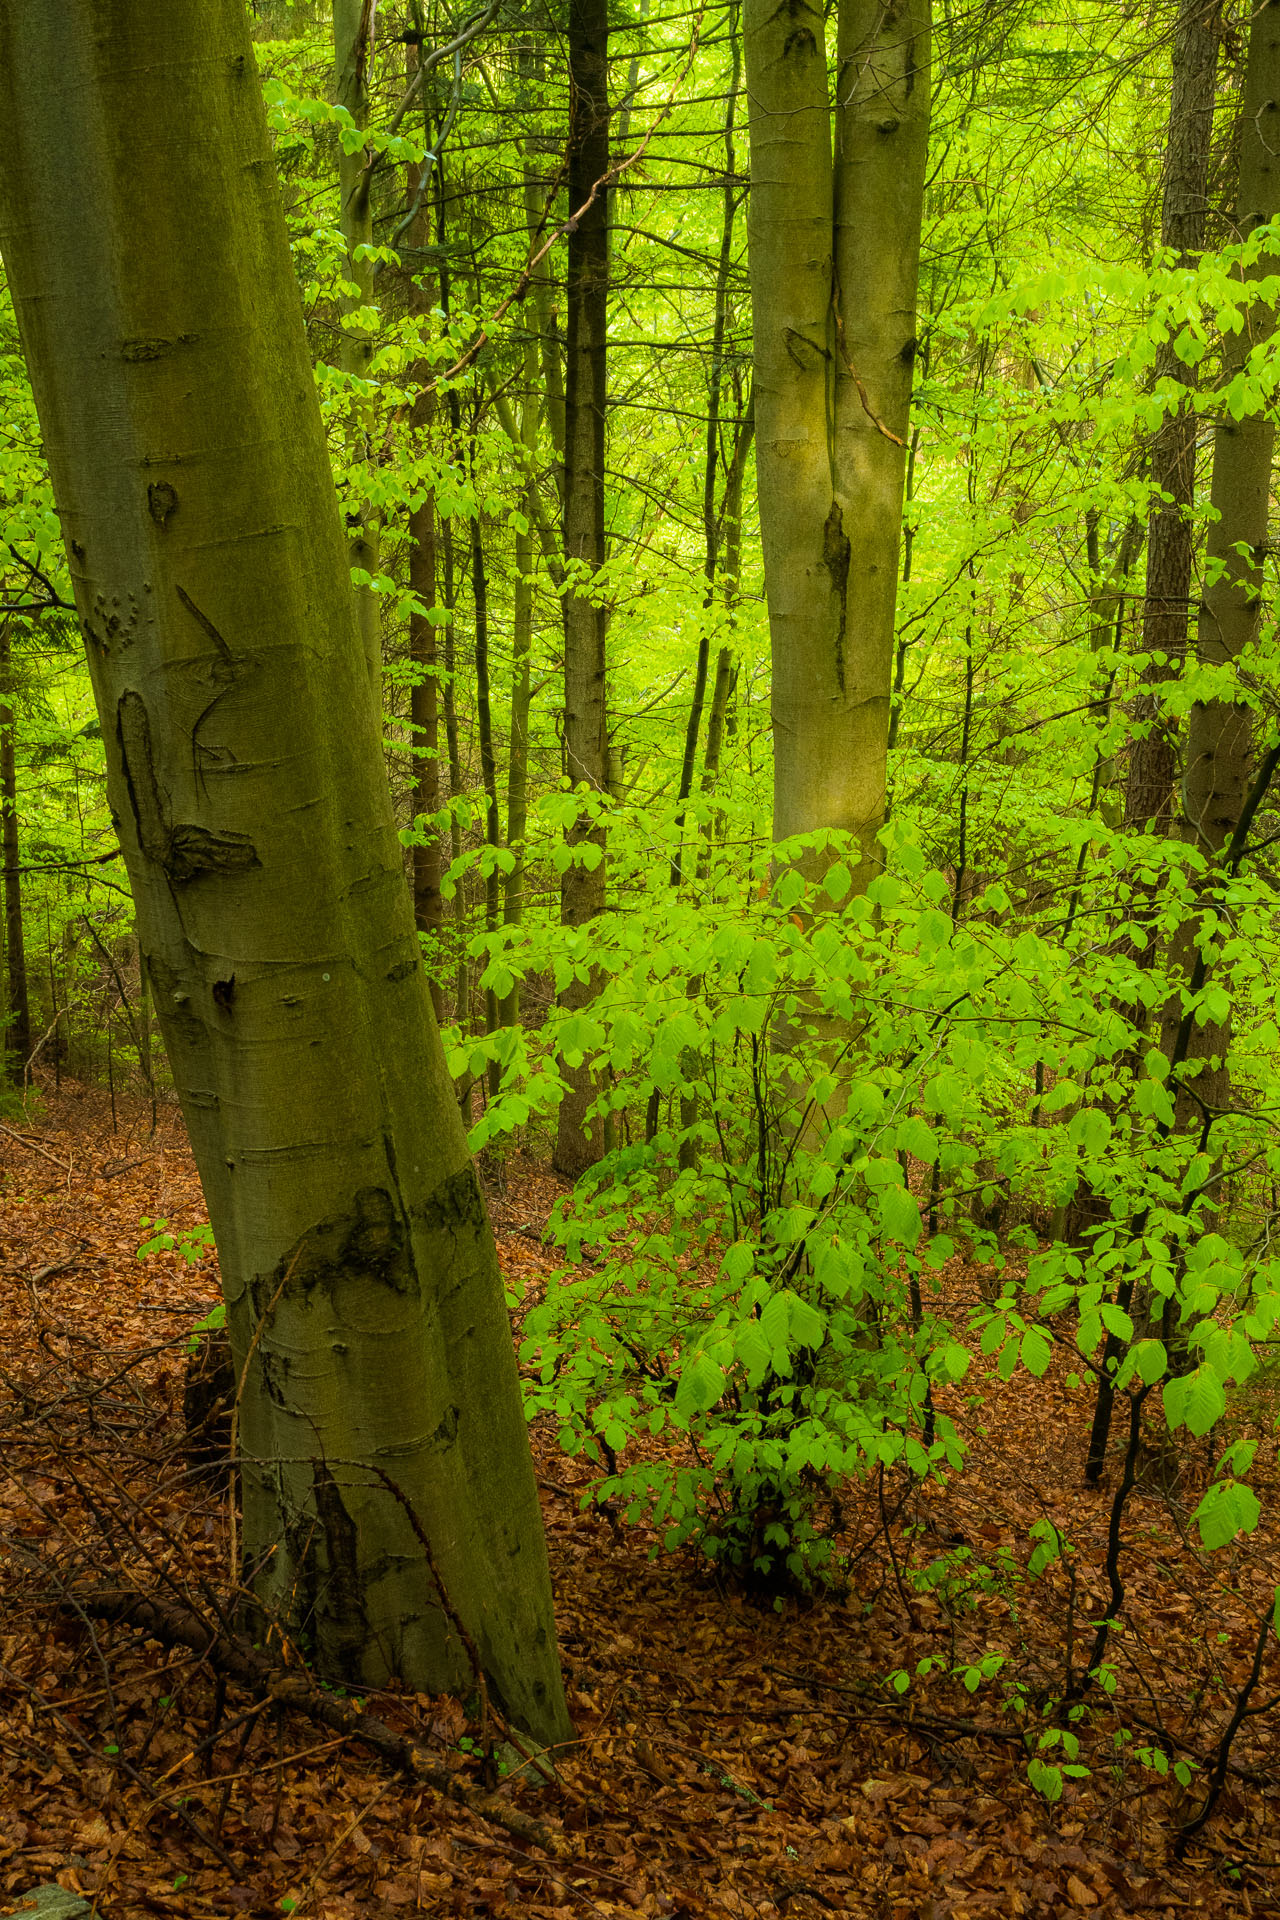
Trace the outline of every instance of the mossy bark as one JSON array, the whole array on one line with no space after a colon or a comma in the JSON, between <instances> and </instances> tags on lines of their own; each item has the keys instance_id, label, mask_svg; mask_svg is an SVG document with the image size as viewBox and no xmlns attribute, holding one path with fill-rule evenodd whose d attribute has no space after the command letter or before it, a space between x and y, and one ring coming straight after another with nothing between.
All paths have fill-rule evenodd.
<instances>
[{"instance_id":1,"label":"mossy bark","mask_svg":"<svg viewBox=\"0 0 1280 1920\"><path fill-rule=\"evenodd\" d=\"M876 870L884 814L897 566L915 330L916 286L930 94L930 11L928 0L841 0L833 101L823 10L807 1L746 0L744 25L752 178L748 236L753 307L758 492L772 645L775 840L832 827L856 835L862 847L861 884ZM827 862L819 853L803 863L816 874Z\"/></svg>"},{"instance_id":2,"label":"mossy bark","mask_svg":"<svg viewBox=\"0 0 1280 1920\"><path fill-rule=\"evenodd\" d=\"M242 1399L245 1578L265 1605L308 1634L321 1666L359 1685L398 1675L419 1689L469 1688L471 1665L437 1593L437 1574L509 1713L543 1740L567 1735L544 1543L495 1253L431 1013L402 865L255 66L241 1L71 0L55 10L0 0L0 238L33 381L108 758L108 790L130 876L157 1009L217 1238Z\"/></svg>"}]
</instances>

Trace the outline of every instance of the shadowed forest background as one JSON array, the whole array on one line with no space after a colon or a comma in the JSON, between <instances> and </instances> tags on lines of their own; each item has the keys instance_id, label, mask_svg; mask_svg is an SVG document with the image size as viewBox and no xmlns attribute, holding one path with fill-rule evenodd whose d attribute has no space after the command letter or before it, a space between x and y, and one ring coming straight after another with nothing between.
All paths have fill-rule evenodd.
<instances>
[{"instance_id":1,"label":"shadowed forest background","mask_svg":"<svg viewBox=\"0 0 1280 1920\"><path fill-rule=\"evenodd\" d=\"M880 1915L1275 1912L1280 1659L1277 1456L1280 684L1272 530L1280 284L1280 5L1274 0L629 3L209 0L188 10L76 0L60 28L0 1L0 811L3 875L0 1312L0 1887L58 1886L91 1913Z\"/></svg>"}]
</instances>

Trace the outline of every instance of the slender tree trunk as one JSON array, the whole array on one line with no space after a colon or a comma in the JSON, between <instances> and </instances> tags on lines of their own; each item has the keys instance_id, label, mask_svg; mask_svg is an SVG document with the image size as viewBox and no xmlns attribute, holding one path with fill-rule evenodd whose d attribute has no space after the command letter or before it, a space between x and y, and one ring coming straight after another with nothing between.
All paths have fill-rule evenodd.
<instances>
[{"instance_id":1,"label":"slender tree trunk","mask_svg":"<svg viewBox=\"0 0 1280 1920\"><path fill-rule=\"evenodd\" d=\"M519 926L524 908L531 665L534 600L534 554L532 530L535 512L536 480L533 470L537 443L537 344L531 337L524 344L524 385L519 432L526 476L521 505L525 528L516 532L510 736L507 793L507 845L514 863L507 874L503 902L504 925ZM502 1001L501 1024L514 1027L519 1022L519 986L516 982Z\"/></svg>"},{"instance_id":2,"label":"slender tree trunk","mask_svg":"<svg viewBox=\"0 0 1280 1920\"><path fill-rule=\"evenodd\" d=\"M744 10L752 179L749 233L755 336L757 472L773 661L774 840L827 827L845 830L861 843L860 885L877 869L884 811L898 549L915 332L915 302L930 87L929 0L841 0L834 140L822 9L804 0L779 10L768 0L748 0ZM830 856L819 852L801 864L816 877Z\"/></svg>"},{"instance_id":3,"label":"slender tree trunk","mask_svg":"<svg viewBox=\"0 0 1280 1920\"><path fill-rule=\"evenodd\" d=\"M409 618L409 655L416 671L410 694L411 739L414 758L413 810L422 838L413 846L413 894L417 930L437 940L445 924L442 888L442 842L438 828L429 824L440 809L439 684L437 628L426 612L415 607ZM423 610L434 610L437 596L436 520L434 498L431 494L409 516L409 580L412 593Z\"/></svg>"},{"instance_id":4,"label":"slender tree trunk","mask_svg":"<svg viewBox=\"0 0 1280 1920\"><path fill-rule=\"evenodd\" d=\"M346 279L354 291L344 296L341 306L344 317L374 305L374 262L360 253L373 242L373 210L365 149L349 154L338 144L339 218L346 251ZM373 0L332 0L335 65L335 104L346 109L362 130L369 120L369 63L372 51ZM380 530L378 514L362 502L352 503L347 512L350 566L376 577L380 563ZM358 622L371 678L380 698L382 662L379 596L370 585L359 585L356 590ZM362 379L367 377L374 345L367 330L341 332L338 363L343 372ZM358 400L353 403L350 416L349 455L354 461L371 459L370 407Z\"/></svg>"},{"instance_id":5,"label":"slender tree trunk","mask_svg":"<svg viewBox=\"0 0 1280 1920\"><path fill-rule=\"evenodd\" d=\"M444 664L442 696L449 778L451 860L456 865L462 855L462 831L456 804L464 788L460 751L456 686L456 582L452 516L443 518L440 531L444 594ZM455 960L455 1019L465 1032L470 1022L470 994L466 928L467 914L464 887L457 885L453 897ZM451 310L451 280L447 267L448 203L443 156L435 170L437 214L437 240L440 253L440 303L444 327L448 327ZM458 459L461 441L461 410L457 387L451 387L446 397L451 458ZM469 1121L471 1083L468 1076L458 1088L458 1098L463 1117Z\"/></svg>"},{"instance_id":6,"label":"slender tree trunk","mask_svg":"<svg viewBox=\"0 0 1280 1920\"><path fill-rule=\"evenodd\" d=\"M920 442L920 427L915 425L910 436L904 484L904 511L902 539L901 583L904 587L910 583L912 576L915 530L909 514L914 494L915 474ZM907 659L911 643L906 633L897 637L891 700L891 708L887 739L887 754L891 756L898 742L905 699L905 680Z\"/></svg>"},{"instance_id":7,"label":"slender tree trunk","mask_svg":"<svg viewBox=\"0 0 1280 1920\"><path fill-rule=\"evenodd\" d=\"M1124 824L1166 833L1172 827L1177 771L1175 741L1158 688L1180 674L1186 656L1194 539L1193 520L1197 415L1188 404L1168 414L1151 445L1151 479L1158 491L1150 515L1142 645L1144 654L1161 656L1146 665L1135 715L1145 731L1131 743ZM1217 0L1180 0L1173 51L1173 78L1166 148L1161 240L1183 266L1191 263L1205 245L1208 169L1214 107L1221 8ZM1198 380L1168 342L1157 351L1156 376L1192 391Z\"/></svg>"},{"instance_id":8,"label":"slender tree trunk","mask_svg":"<svg viewBox=\"0 0 1280 1920\"><path fill-rule=\"evenodd\" d=\"M437 517L434 493L428 489L409 517L409 582L415 605L409 616L409 652L414 671L410 692L410 726L413 760L413 810L421 838L412 849L415 926L432 943L432 967L438 967L444 923L443 874L443 839L438 829L426 826L440 810L440 690L437 627L428 616L437 604ZM425 363L417 371L420 389L414 404L412 422L419 448L430 443L439 408ZM409 311L424 323L435 305L432 289L422 284L424 276L415 274L409 283ZM432 202L425 198L409 238L419 247L429 240ZM419 168L411 167L406 185L411 203L418 195L422 182ZM443 993L433 973L430 986L437 1020L443 1018ZM406 72L411 79L420 58L416 44L407 49Z\"/></svg>"},{"instance_id":9,"label":"slender tree trunk","mask_svg":"<svg viewBox=\"0 0 1280 1920\"><path fill-rule=\"evenodd\" d=\"M564 548L566 563L579 568L564 596L565 648L564 734L568 777L600 797L608 792L606 709L607 610L585 587L605 561L605 491L604 487L608 284L608 194L602 189L570 234L568 254L564 498ZM609 169L608 0L570 0L568 33L571 95L568 182L569 204L576 212ZM589 1068L561 1065L567 1088L560 1107L554 1163L558 1172L574 1178L599 1158L605 1141L602 1123L587 1117L596 1092ZM561 922L575 931L598 917L605 905L606 862L604 829L584 810L568 836L573 847L596 846L600 856L592 867L573 860L561 880ZM567 987L561 1003L572 1011L587 1005L599 988L594 972Z\"/></svg>"},{"instance_id":10,"label":"slender tree trunk","mask_svg":"<svg viewBox=\"0 0 1280 1920\"><path fill-rule=\"evenodd\" d=\"M472 1667L436 1585L474 1639L496 1692L518 1721L543 1738L567 1733L538 1504L493 1243L453 1098L421 967L253 55L241 0L208 0L198 10L147 0L69 0L57 10L0 0L0 239L37 401L107 755L108 779L162 1028L217 1238L241 1397L244 1576L264 1606L308 1634L324 1669L362 1687L398 1675L416 1689L470 1688Z\"/></svg>"},{"instance_id":11,"label":"slender tree trunk","mask_svg":"<svg viewBox=\"0 0 1280 1920\"><path fill-rule=\"evenodd\" d=\"M729 640L718 651L709 715L700 791L709 799L718 784L724 739L730 722L737 671L735 650L732 642L740 584L742 495L747 452L754 426L753 402L749 397L739 445L743 458L732 461L725 484L723 557L721 578ZM716 809L709 814L702 827L697 872L700 881L709 874L711 850L715 841L724 837L724 810Z\"/></svg>"},{"instance_id":12,"label":"slender tree trunk","mask_svg":"<svg viewBox=\"0 0 1280 1920\"><path fill-rule=\"evenodd\" d=\"M564 377L560 347L557 336L553 279L549 257L538 269L531 286L531 307L534 315L538 351L541 361L547 426L556 459L556 482L562 510L566 435ZM526 144L523 168L523 190L525 217L531 251L544 227L546 188L539 177L537 145L532 137ZM518 59L521 79L529 89L542 78L543 68L536 35L531 33L521 41Z\"/></svg>"},{"instance_id":13,"label":"slender tree trunk","mask_svg":"<svg viewBox=\"0 0 1280 1920\"><path fill-rule=\"evenodd\" d=\"M704 609L708 615L714 604L717 567L722 536L722 520L715 510L720 459L721 421L725 339L729 315L729 288L737 201L735 135L736 112L741 80L741 46L735 8L730 15L731 72L725 107L721 232L715 287L713 326L707 396L708 412L705 438L702 506L705 586ZM671 866L670 883L678 888L683 876L684 807L692 791L706 695L710 659L711 627L709 618L702 623L695 664L695 678L686 730L677 797L676 840ZM741 422L734 458L738 455L742 434Z\"/></svg>"},{"instance_id":14,"label":"slender tree trunk","mask_svg":"<svg viewBox=\"0 0 1280 1920\"><path fill-rule=\"evenodd\" d=\"M0 622L0 847L4 869L4 910L8 1024L0 1030L0 1057L7 1056L8 1076L17 1086L23 1086L33 1043L32 1038L20 871L18 795L16 773L16 722L12 685L12 650L8 619Z\"/></svg>"},{"instance_id":15,"label":"slender tree trunk","mask_svg":"<svg viewBox=\"0 0 1280 1920\"><path fill-rule=\"evenodd\" d=\"M489 648L488 591L480 507L477 499L477 513L471 524L471 548L475 635L475 653L478 744L485 801L485 839L491 854L496 854L502 843L492 711ZM496 863L492 863L485 876L485 931L492 933L499 923L500 899L500 874ZM499 1023L497 997L492 988L485 988L485 1032L494 1033ZM496 1063L490 1064L489 1091L496 1095L500 1073ZM474 439L471 464L474 479Z\"/></svg>"},{"instance_id":16,"label":"slender tree trunk","mask_svg":"<svg viewBox=\"0 0 1280 1920\"><path fill-rule=\"evenodd\" d=\"M461 761L456 698L456 594L452 520L446 520L443 527L444 597L447 620L444 629L444 687L443 698L450 801L456 803L464 789ZM466 903L464 887L458 882L453 893L453 907L456 973L455 1018L460 1027L467 1029L470 1017L469 971L466 950ZM463 852L462 827L457 807L454 803L450 817L450 850L452 863L456 866ZM469 1102L469 1093L464 1101L464 1113Z\"/></svg>"}]
</instances>

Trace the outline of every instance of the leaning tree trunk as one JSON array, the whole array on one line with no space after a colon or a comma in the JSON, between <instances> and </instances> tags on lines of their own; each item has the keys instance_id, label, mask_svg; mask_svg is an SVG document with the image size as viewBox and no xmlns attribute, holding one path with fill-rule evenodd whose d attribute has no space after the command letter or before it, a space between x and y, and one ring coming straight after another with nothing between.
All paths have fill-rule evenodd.
<instances>
[{"instance_id":1,"label":"leaning tree trunk","mask_svg":"<svg viewBox=\"0 0 1280 1920\"><path fill-rule=\"evenodd\" d=\"M876 871L884 813L898 548L915 333L915 300L929 106L929 0L841 0L834 139L822 9L803 0L780 10L769 0L747 0L744 14L752 181L748 240L753 301L758 492L772 646L775 840L828 828L845 831L861 842L860 886ZM830 857L819 851L800 863L816 876Z\"/></svg>"},{"instance_id":2,"label":"leaning tree trunk","mask_svg":"<svg viewBox=\"0 0 1280 1920\"><path fill-rule=\"evenodd\" d=\"M449 1083L419 959L254 61L241 0L71 0L56 9L0 0L0 233L46 444L107 755L109 784L159 1016L219 1246L233 1352L242 1375L244 1575L263 1605L307 1633L325 1670L362 1686L397 1675L421 1689L470 1687L471 1665L436 1583L476 1644L496 1691L516 1720L544 1738L567 1733L542 1531L493 1244Z\"/></svg>"},{"instance_id":3,"label":"leaning tree trunk","mask_svg":"<svg viewBox=\"0 0 1280 1920\"><path fill-rule=\"evenodd\" d=\"M564 741L568 779L602 797L606 791L606 608L584 589L605 560L605 493L604 488L608 279L608 195L602 186L570 233L568 255L564 494L564 555L580 569L565 595ZM608 0L570 0L568 35L571 91L568 190L571 212L584 206L609 169ZM566 1091L560 1107L554 1161L557 1171L574 1178L599 1158L603 1145L603 1123L587 1118L596 1091L589 1067L563 1065ZM585 810L569 833L571 847L599 849L594 867L573 859L561 880L561 923L577 930L598 917L605 907L604 829ZM571 1010L587 1005L599 987L593 972L567 987L561 1003Z\"/></svg>"}]
</instances>

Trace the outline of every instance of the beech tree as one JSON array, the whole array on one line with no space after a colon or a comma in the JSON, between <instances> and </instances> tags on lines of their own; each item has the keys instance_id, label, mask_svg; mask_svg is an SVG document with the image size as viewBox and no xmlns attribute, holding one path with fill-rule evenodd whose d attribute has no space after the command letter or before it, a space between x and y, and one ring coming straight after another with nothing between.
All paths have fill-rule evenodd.
<instances>
[{"instance_id":1,"label":"beech tree","mask_svg":"<svg viewBox=\"0 0 1280 1920\"><path fill-rule=\"evenodd\" d=\"M774 838L834 827L857 835L864 851L857 882L864 886L879 862L877 835L884 819L897 568L915 332L915 308L930 93L930 0L840 0L833 104L822 7L746 0L744 26L752 178L749 242L754 327L756 461L773 664Z\"/></svg>"},{"instance_id":2,"label":"beech tree","mask_svg":"<svg viewBox=\"0 0 1280 1920\"><path fill-rule=\"evenodd\" d=\"M1150 514L1142 645L1149 658L1143 681L1153 689L1140 696L1138 711L1146 728L1131 744L1126 792L1126 823L1166 832L1172 824L1176 778L1174 739L1155 688L1180 672L1186 654L1195 532L1193 524L1197 418L1191 406L1172 408L1151 442L1151 478L1156 489ZM1182 0L1177 16L1172 57L1172 81L1162 195L1161 241L1186 268L1204 247L1208 222L1208 180L1222 9L1203 0ZM1156 363L1157 378L1194 390L1196 371L1179 356L1171 339L1163 344Z\"/></svg>"},{"instance_id":3,"label":"beech tree","mask_svg":"<svg viewBox=\"0 0 1280 1920\"><path fill-rule=\"evenodd\" d=\"M308 1633L328 1672L365 1685L396 1675L429 1690L472 1684L463 1623L507 1712L543 1740L567 1734L542 1530L494 1248L436 1033L393 824L378 730L242 1L79 0L55 10L0 3L0 241L33 382L106 749L110 800L128 867L149 978L217 1239L240 1396L244 1576L263 1604Z\"/></svg>"}]
</instances>

